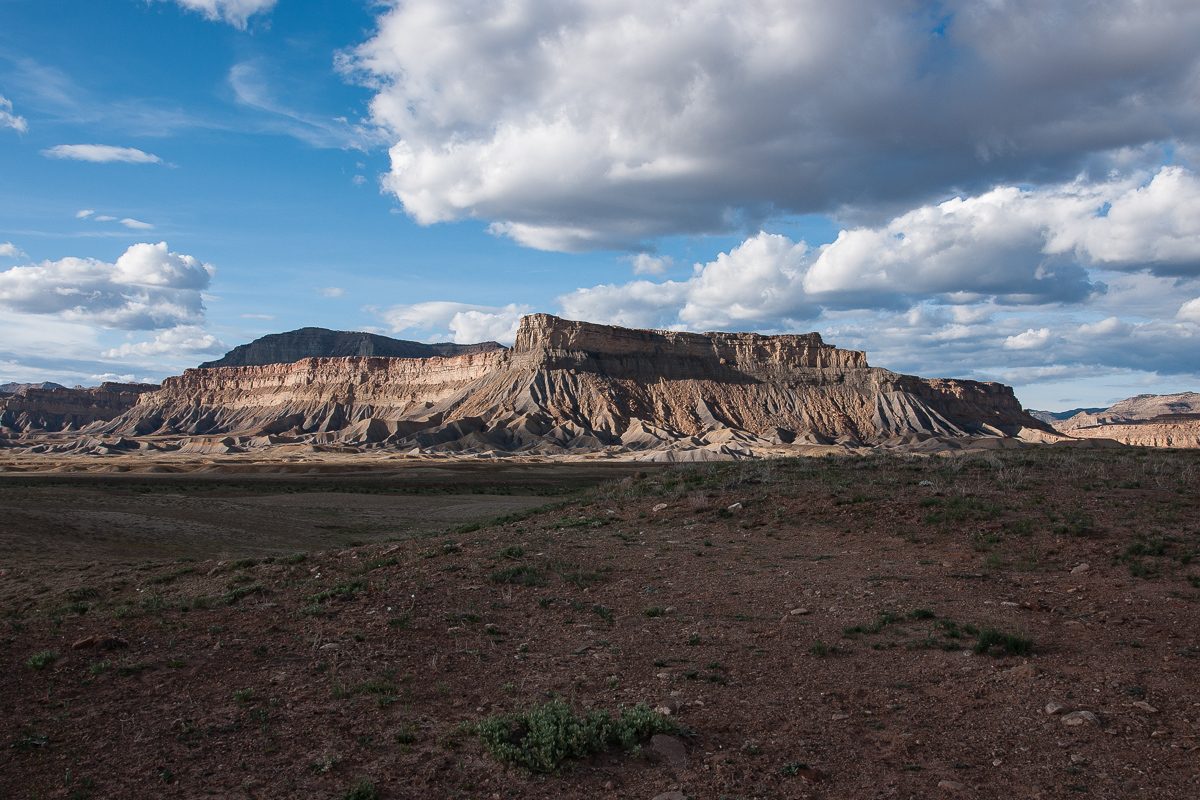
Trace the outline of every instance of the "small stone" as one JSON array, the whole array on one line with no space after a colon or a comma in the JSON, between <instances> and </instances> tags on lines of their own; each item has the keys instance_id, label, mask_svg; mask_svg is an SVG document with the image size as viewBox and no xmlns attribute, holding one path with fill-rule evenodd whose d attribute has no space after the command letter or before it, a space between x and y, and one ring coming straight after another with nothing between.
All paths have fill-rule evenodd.
<instances>
[{"instance_id":1,"label":"small stone","mask_svg":"<svg viewBox=\"0 0 1200 800\"><path fill-rule=\"evenodd\" d=\"M810 613L807 608L795 608L788 612L792 615L806 615Z\"/></svg>"},{"instance_id":2,"label":"small stone","mask_svg":"<svg viewBox=\"0 0 1200 800\"><path fill-rule=\"evenodd\" d=\"M935 485L932 481L924 480L919 483L919 486L924 487L931 487Z\"/></svg>"},{"instance_id":3,"label":"small stone","mask_svg":"<svg viewBox=\"0 0 1200 800\"><path fill-rule=\"evenodd\" d=\"M1156 730L1151 733L1150 737L1153 739L1162 738L1166 737L1170 735L1168 731L1160 730Z\"/></svg>"},{"instance_id":4,"label":"small stone","mask_svg":"<svg viewBox=\"0 0 1200 800\"><path fill-rule=\"evenodd\" d=\"M992 761L992 765L996 767L1000 766L1003 762L1002 759L997 758Z\"/></svg>"},{"instance_id":5,"label":"small stone","mask_svg":"<svg viewBox=\"0 0 1200 800\"><path fill-rule=\"evenodd\" d=\"M1061 720L1065 725L1072 726L1080 726L1086 724L1099 725L1099 720L1091 711L1076 711L1063 716Z\"/></svg>"},{"instance_id":6,"label":"small stone","mask_svg":"<svg viewBox=\"0 0 1200 800\"><path fill-rule=\"evenodd\" d=\"M1148 712L1153 713L1158 713L1158 709L1154 707L1147 702L1143 701L1136 701L1132 703L1133 706Z\"/></svg>"},{"instance_id":7,"label":"small stone","mask_svg":"<svg viewBox=\"0 0 1200 800\"><path fill-rule=\"evenodd\" d=\"M943 780L938 783L938 788L954 792L963 791L967 788L964 784L955 781L947 780Z\"/></svg>"},{"instance_id":8,"label":"small stone","mask_svg":"<svg viewBox=\"0 0 1200 800\"><path fill-rule=\"evenodd\" d=\"M838 721L847 719L851 718L849 714L841 713L836 713L832 715L832 720Z\"/></svg>"},{"instance_id":9,"label":"small stone","mask_svg":"<svg viewBox=\"0 0 1200 800\"><path fill-rule=\"evenodd\" d=\"M652 798L652 800L687 800L686 796L681 792L677 791L671 791L667 792L661 793Z\"/></svg>"},{"instance_id":10,"label":"small stone","mask_svg":"<svg viewBox=\"0 0 1200 800\"><path fill-rule=\"evenodd\" d=\"M661 680L669 680L672 676L670 672L661 672L657 673L656 677Z\"/></svg>"},{"instance_id":11,"label":"small stone","mask_svg":"<svg viewBox=\"0 0 1200 800\"><path fill-rule=\"evenodd\" d=\"M1090 568L1090 565L1085 562L1081 563L1070 570L1070 574L1079 574L1087 572Z\"/></svg>"},{"instance_id":12,"label":"small stone","mask_svg":"<svg viewBox=\"0 0 1200 800\"><path fill-rule=\"evenodd\" d=\"M129 642L123 638L112 636L103 636L97 638L95 642L95 647L101 650L124 649L129 647Z\"/></svg>"},{"instance_id":13,"label":"small stone","mask_svg":"<svg viewBox=\"0 0 1200 800\"><path fill-rule=\"evenodd\" d=\"M651 739L651 749L658 753L667 759L671 765L677 767L686 765L687 761L686 751L682 742L676 737L664 734L656 734Z\"/></svg>"},{"instance_id":14,"label":"small stone","mask_svg":"<svg viewBox=\"0 0 1200 800\"><path fill-rule=\"evenodd\" d=\"M729 511L736 511L742 509L743 505L739 502L733 504L727 507Z\"/></svg>"},{"instance_id":15,"label":"small stone","mask_svg":"<svg viewBox=\"0 0 1200 800\"><path fill-rule=\"evenodd\" d=\"M1067 710L1067 706L1061 703L1052 700L1051 702L1047 703L1044 710L1047 715L1057 715L1063 713Z\"/></svg>"},{"instance_id":16,"label":"small stone","mask_svg":"<svg viewBox=\"0 0 1200 800\"><path fill-rule=\"evenodd\" d=\"M1073 754L1069 757L1072 764L1082 764L1087 762L1086 758L1078 754Z\"/></svg>"},{"instance_id":17,"label":"small stone","mask_svg":"<svg viewBox=\"0 0 1200 800\"><path fill-rule=\"evenodd\" d=\"M654 712L664 716L671 716L673 713L672 709L667 706L664 705L656 707L654 710Z\"/></svg>"},{"instance_id":18,"label":"small stone","mask_svg":"<svg viewBox=\"0 0 1200 800\"><path fill-rule=\"evenodd\" d=\"M667 509L668 505L664 503L656 504L652 509L653 512L657 512Z\"/></svg>"},{"instance_id":19,"label":"small stone","mask_svg":"<svg viewBox=\"0 0 1200 800\"><path fill-rule=\"evenodd\" d=\"M96 637L85 637L87 638L80 639L76 641L71 645L71 649L75 650L90 649L96 644Z\"/></svg>"},{"instance_id":20,"label":"small stone","mask_svg":"<svg viewBox=\"0 0 1200 800\"><path fill-rule=\"evenodd\" d=\"M1030 679L1036 677L1039 673L1039 668L1032 664L1020 664L1008 670L1004 673L1013 678L1023 678Z\"/></svg>"}]
</instances>

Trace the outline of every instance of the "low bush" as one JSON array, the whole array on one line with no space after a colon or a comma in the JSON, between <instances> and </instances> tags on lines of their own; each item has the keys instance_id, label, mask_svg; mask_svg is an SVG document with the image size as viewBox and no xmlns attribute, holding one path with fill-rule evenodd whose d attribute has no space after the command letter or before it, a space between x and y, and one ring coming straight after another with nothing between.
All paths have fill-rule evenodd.
<instances>
[{"instance_id":1,"label":"low bush","mask_svg":"<svg viewBox=\"0 0 1200 800\"><path fill-rule=\"evenodd\" d=\"M630 749L646 738L659 733L678 733L678 723L671 718L657 713L644 704L625 709L619 718L604 710L593 710L579 716L564 702L555 700L542 704L536 704L522 712L494 715L476 723L475 731L484 749L499 762L528 773L549 774L560 772L568 760L581 758L616 747Z\"/></svg>"}]
</instances>

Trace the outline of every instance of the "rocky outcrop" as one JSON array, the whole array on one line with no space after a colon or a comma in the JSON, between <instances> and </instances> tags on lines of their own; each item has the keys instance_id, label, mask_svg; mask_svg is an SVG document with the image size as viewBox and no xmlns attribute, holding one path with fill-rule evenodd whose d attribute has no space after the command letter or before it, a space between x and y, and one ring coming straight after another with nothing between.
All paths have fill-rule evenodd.
<instances>
[{"instance_id":1,"label":"rocky outcrop","mask_svg":"<svg viewBox=\"0 0 1200 800\"><path fill-rule=\"evenodd\" d=\"M1200 395L1191 391L1177 394L1163 395L1144 394L1125 399L1103 410L1086 410L1060 422L1052 423L1059 431L1072 432L1078 429L1100 426L1137 424L1175 415L1200 414Z\"/></svg>"},{"instance_id":2,"label":"rocky outcrop","mask_svg":"<svg viewBox=\"0 0 1200 800\"><path fill-rule=\"evenodd\" d=\"M823 342L818 334L769 336L747 333L690 333L626 329L564 320L541 313L523 318L514 347L447 357L404 359L370 357L308 358L289 364L195 369L165 381L161 390L142 397L136 407L104 426L104 432L131 437L203 437L214 446L239 449L289 445L394 447L405 451L479 453L655 452L667 460L737 457L766 449L809 443L877 444L909 437L1018 436L1054 437L1053 430L1024 412L1009 387L993 383L922 379L868 366L864 353L839 349Z\"/></svg>"},{"instance_id":3,"label":"rocky outcrop","mask_svg":"<svg viewBox=\"0 0 1200 800\"><path fill-rule=\"evenodd\" d=\"M1129 445L1156 447L1191 448L1200 447L1200 395L1191 391L1168 395L1140 395L1123 400L1105 409L1084 409L1064 419L1061 414L1050 423L1060 432L1082 439L1109 439Z\"/></svg>"},{"instance_id":4,"label":"rocky outcrop","mask_svg":"<svg viewBox=\"0 0 1200 800\"><path fill-rule=\"evenodd\" d=\"M449 357L504 350L503 346L495 342L465 345L446 343L429 344L395 339L365 332L346 332L310 327L284 333L267 335L247 344L236 347L219 360L201 364L200 368L260 366L294 363L307 358L379 357L386 358L416 358Z\"/></svg>"},{"instance_id":5,"label":"rocky outcrop","mask_svg":"<svg viewBox=\"0 0 1200 800\"><path fill-rule=\"evenodd\" d=\"M35 385L27 385L15 394L0 398L0 431L8 433L53 432L79 431L116 418L132 409L143 394L156 391L160 387L150 384L104 382L98 387L68 389L57 385L53 388L40 388Z\"/></svg>"}]
</instances>

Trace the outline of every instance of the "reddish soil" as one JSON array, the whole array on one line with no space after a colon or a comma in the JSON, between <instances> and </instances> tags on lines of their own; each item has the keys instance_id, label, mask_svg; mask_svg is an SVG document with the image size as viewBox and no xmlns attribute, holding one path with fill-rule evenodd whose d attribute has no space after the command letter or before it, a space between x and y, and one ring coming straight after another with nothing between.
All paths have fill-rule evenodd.
<instances>
[{"instance_id":1,"label":"reddish soil","mask_svg":"<svg viewBox=\"0 0 1200 800\"><path fill-rule=\"evenodd\" d=\"M831 458L672 469L610 482L557 507L486 524L268 562L208 561L10 565L1 571L0 797L343 797L362 777L371 779L380 798L652 797L673 790L691 798L1068 797L1194 798L1200 795L1200 535L1199 452L1123 450L1021 450L983 458ZM593 756L548 777L524 776L496 762L462 724L559 696L578 709L666 705L681 725L686 763L673 763L667 746ZM1013 649L1032 641L1029 655L972 654L980 630L1008 633ZM521 565L535 569L544 586L496 582ZM90 636L114 649L72 645Z\"/></svg>"}]
</instances>

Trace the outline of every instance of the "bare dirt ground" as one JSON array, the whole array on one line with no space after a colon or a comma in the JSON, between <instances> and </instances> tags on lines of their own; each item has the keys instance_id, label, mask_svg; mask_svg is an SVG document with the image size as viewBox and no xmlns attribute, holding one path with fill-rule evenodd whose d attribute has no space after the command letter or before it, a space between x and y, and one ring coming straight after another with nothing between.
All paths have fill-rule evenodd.
<instances>
[{"instance_id":1,"label":"bare dirt ground","mask_svg":"<svg viewBox=\"0 0 1200 800\"><path fill-rule=\"evenodd\" d=\"M1200 792L1200 566L1200 452L1130 450L1019 450L984 456L822 458L579 476L559 464L558 485L610 479L585 493L530 509L531 495L488 495L490 522L460 524L464 494L400 494L403 478L389 476L391 495L365 490L381 483L363 476L317 491L254 490L227 484L200 493L184 481L143 491L137 481L46 485L6 476L0 492L8 551L0 552L0 797L445 798L576 797L680 798L1066 797L1195 798ZM649 705L675 734L562 762L554 775L528 774L501 762L535 750L514 717L489 726L488 718L556 701L580 714ZM129 558L123 514L153 520L154 556ZM329 509L336 540L368 544L331 550L320 521ZM489 463L497 486L536 485ZM30 558L40 527L55 557ZM287 526L296 526L296 552L284 557Z\"/></svg>"}]
</instances>

